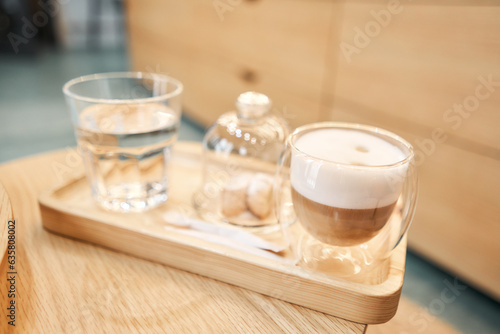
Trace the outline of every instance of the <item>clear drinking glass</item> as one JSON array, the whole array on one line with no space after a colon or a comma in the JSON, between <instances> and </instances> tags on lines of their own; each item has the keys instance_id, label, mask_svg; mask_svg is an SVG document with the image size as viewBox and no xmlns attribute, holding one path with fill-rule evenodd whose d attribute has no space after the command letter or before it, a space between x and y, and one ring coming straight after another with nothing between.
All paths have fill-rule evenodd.
<instances>
[{"instance_id":1,"label":"clear drinking glass","mask_svg":"<svg viewBox=\"0 0 500 334\"><path fill-rule=\"evenodd\" d=\"M69 107L79 149L83 157L86 172L93 196L100 205L107 209L124 212L140 212L157 206L168 199L168 164L172 146L177 138L181 114L181 95L184 87L178 80L159 74L135 72L94 74L80 77L68 82L62 87Z\"/></svg>"},{"instance_id":2,"label":"clear drinking glass","mask_svg":"<svg viewBox=\"0 0 500 334\"><path fill-rule=\"evenodd\" d=\"M407 141L388 131L378 128L359 124L324 122L299 127L288 137L285 150L280 159L275 183L276 211L283 231L300 266L333 275L352 278L369 270L385 268L380 264L387 260L408 229L414 213L418 187L413 148Z\"/></svg>"}]
</instances>

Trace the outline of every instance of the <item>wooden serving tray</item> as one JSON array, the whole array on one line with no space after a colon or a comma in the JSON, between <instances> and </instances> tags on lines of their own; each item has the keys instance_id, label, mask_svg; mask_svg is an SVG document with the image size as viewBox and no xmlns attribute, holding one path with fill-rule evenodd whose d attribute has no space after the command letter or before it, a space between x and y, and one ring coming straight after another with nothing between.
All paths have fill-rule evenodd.
<instances>
[{"instance_id":1,"label":"wooden serving tray","mask_svg":"<svg viewBox=\"0 0 500 334\"><path fill-rule=\"evenodd\" d=\"M397 309L404 277L406 241L401 242L387 262L387 267L377 273L384 272L384 277L377 277L378 284L370 284L374 278L368 276L363 282L353 282L304 269L286 262L256 255L199 239L165 228L168 223L161 217L166 211L174 209L191 210L192 196L201 183L200 159L201 144L178 142L172 160L172 175L170 197L166 204L156 209L140 214L131 213L125 214L104 211L93 201L86 179L82 177L45 192L38 196L43 225L46 229L55 233L89 242L135 256L215 279L345 319L366 324L384 323L393 317ZM287 257L286 251L279 256Z\"/></svg>"}]
</instances>

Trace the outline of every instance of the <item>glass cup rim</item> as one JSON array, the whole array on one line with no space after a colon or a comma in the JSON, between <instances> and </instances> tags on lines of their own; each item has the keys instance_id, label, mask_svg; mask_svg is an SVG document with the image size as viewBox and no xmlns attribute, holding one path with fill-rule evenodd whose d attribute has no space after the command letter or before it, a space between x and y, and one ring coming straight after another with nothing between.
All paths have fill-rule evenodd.
<instances>
[{"instance_id":1,"label":"glass cup rim","mask_svg":"<svg viewBox=\"0 0 500 334\"><path fill-rule=\"evenodd\" d=\"M413 160L414 156L414 150L412 145L406 140L392 132L378 127L356 123L342 122L318 122L304 125L296 128L289 136L287 140L288 145L294 150L304 155L322 163L336 165L340 167L361 170L388 169L398 167L407 164ZM391 138L401 144L407 149L407 153L403 152L406 157L402 160L391 164L379 165L364 165L362 166L322 159L314 156L308 153L298 149L295 145L294 140L300 135L311 130L324 129L327 128L332 128L352 130L360 130L368 133L380 135Z\"/></svg>"},{"instance_id":2,"label":"glass cup rim","mask_svg":"<svg viewBox=\"0 0 500 334\"><path fill-rule=\"evenodd\" d=\"M85 75L67 81L63 86L63 93L68 97L85 102L107 104L139 104L164 101L172 97L180 95L183 90L183 85L179 80L163 74L137 71L127 71L123 72L110 72ZM143 79L148 78L173 83L177 87L171 92L156 96L136 99L117 99L95 98L82 95L71 92L70 88L76 84L90 81L108 79Z\"/></svg>"}]
</instances>

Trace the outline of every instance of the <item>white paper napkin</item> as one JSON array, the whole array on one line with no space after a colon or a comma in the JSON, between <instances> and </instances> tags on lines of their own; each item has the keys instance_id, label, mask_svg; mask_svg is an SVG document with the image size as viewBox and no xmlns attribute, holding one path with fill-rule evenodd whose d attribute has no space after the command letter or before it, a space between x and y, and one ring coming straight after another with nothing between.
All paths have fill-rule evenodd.
<instances>
[{"instance_id":1,"label":"white paper napkin","mask_svg":"<svg viewBox=\"0 0 500 334\"><path fill-rule=\"evenodd\" d=\"M292 263L292 261L271 252L279 252L285 249L286 247L266 240L258 236L235 227L218 225L189 217L177 211L168 211L162 217L170 224L182 228L177 228L170 226L163 227L168 230L174 230L175 232L222 245L249 253L288 263Z\"/></svg>"}]
</instances>

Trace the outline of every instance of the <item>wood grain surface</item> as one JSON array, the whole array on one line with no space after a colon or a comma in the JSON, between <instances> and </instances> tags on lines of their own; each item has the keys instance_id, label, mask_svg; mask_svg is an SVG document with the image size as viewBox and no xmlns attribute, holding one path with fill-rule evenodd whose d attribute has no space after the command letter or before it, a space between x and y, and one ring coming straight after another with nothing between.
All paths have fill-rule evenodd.
<instances>
[{"instance_id":1,"label":"wood grain surface","mask_svg":"<svg viewBox=\"0 0 500 334\"><path fill-rule=\"evenodd\" d=\"M351 322L217 281L53 234L43 229L36 198L42 190L82 173L81 160L73 148L14 161L0 166L0 180L9 194L16 214L17 228L17 262L16 327L8 326L3 311L0 326L0 333L150 333L304 333L308 332L329 333L363 333L367 325ZM5 274L7 268L4 261L1 268L1 309L6 310L7 304Z\"/></svg>"}]
</instances>

